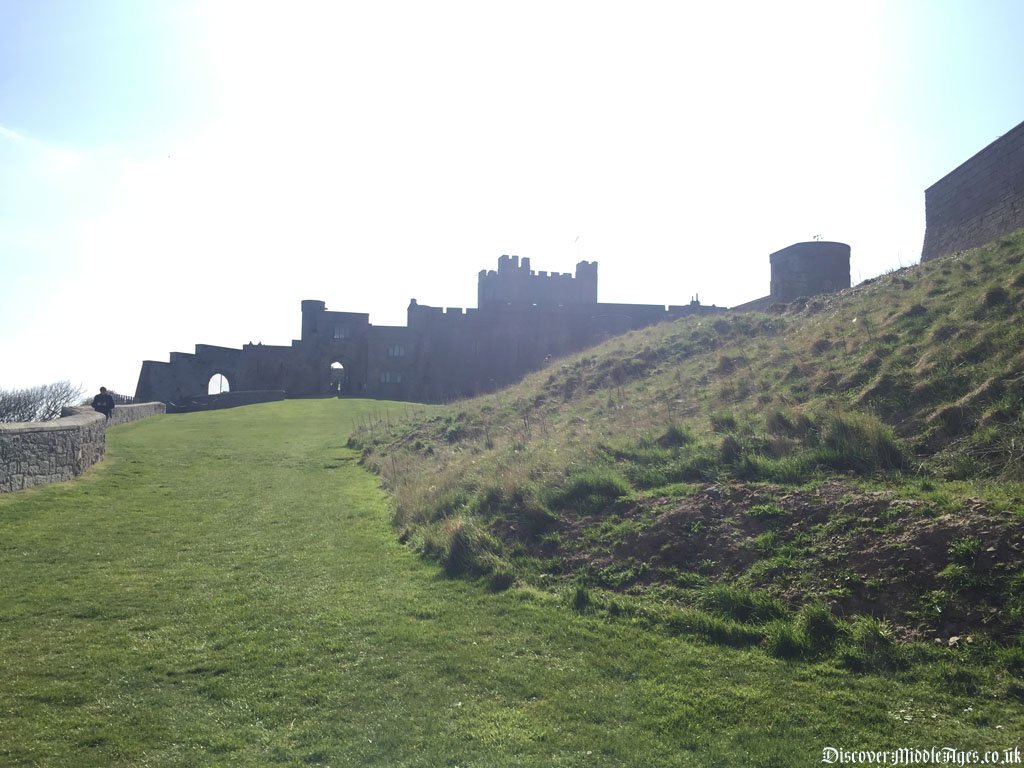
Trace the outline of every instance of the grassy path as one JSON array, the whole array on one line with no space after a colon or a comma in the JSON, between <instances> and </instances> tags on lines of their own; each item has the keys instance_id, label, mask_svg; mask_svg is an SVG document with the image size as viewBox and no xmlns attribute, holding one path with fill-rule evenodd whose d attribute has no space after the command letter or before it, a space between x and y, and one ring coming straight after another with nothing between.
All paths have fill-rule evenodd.
<instances>
[{"instance_id":1,"label":"grassy path","mask_svg":"<svg viewBox=\"0 0 1024 768\"><path fill-rule=\"evenodd\" d=\"M147 420L111 431L108 460L77 482L0 497L0 765L81 766L329 765L334 766L808 766L821 764L823 747L1006 749L1020 744L1022 708L937 692L910 678L854 677L824 665L787 664L750 652L697 644L575 614L544 596L516 589L496 596L467 583L448 580L393 540L384 497L344 444L350 423L382 404L318 399Z\"/></svg>"}]
</instances>

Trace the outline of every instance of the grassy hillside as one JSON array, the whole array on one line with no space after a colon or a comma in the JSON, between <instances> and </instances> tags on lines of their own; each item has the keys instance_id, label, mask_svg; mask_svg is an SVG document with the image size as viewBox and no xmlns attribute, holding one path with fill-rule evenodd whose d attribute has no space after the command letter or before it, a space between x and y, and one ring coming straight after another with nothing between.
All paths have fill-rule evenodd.
<instances>
[{"instance_id":1,"label":"grassy hillside","mask_svg":"<svg viewBox=\"0 0 1024 768\"><path fill-rule=\"evenodd\" d=\"M110 430L108 458L78 481L0 496L0 764L6 766L508 766L803 766L820 762L823 748L880 749L937 745L969 749L1011 749L1024 726L1024 707L1011 698L1016 679L1005 669L945 661L879 675L850 675L831 663L794 664L751 650L690 641L628 621L608 621L596 611L573 612L556 596L524 585L495 594L465 580L439 578L437 569L397 543L375 478L357 465L358 454L342 446L353 422L385 428L406 406L332 399L282 402L224 411L155 418Z\"/></svg>"},{"instance_id":2,"label":"grassy hillside","mask_svg":"<svg viewBox=\"0 0 1024 768\"><path fill-rule=\"evenodd\" d=\"M393 496L399 536L455 574L485 577L495 590L520 582L566 595L577 608L741 646L756 645L779 657L834 658L850 669L895 668L940 645L954 655L981 653L1024 675L1024 649L1017 645L1024 619L1024 322L1024 231L987 247L888 274L836 295L797 302L776 313L692 318L629 334L554 364L508 390L448 407L431 418L357 432L352 442L384 478Z\"/></svg>"}]
</instances>

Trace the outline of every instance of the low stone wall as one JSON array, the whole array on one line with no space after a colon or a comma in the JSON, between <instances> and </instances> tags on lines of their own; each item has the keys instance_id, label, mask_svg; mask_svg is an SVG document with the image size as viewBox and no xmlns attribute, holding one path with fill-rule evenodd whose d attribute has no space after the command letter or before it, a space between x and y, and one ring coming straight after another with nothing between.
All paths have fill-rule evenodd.
<instances>
[{"instance_id":1,"label":"low stone wall","mask_svg":"<svg viewBox=\"0 0 1024 768\"><path fill-rule=\"evenodd\" d=\"M208 395L199 395L189 396L179 403L170 404L167 409L167 413L184 413L229 408L262 403L280 401L285 399L285 392L281 390L250 390L246 391L233 391Z\"/></svg>"},{"instance_id":2,"label":"low stone wall","mask_svg":"<svg viewBox=\"0 0 1024 768\"><path fill-rule=\"evenodd\" d=\"M149 417L154 415L166 413L166 405L157 401L152 403L144 403L124 405L117 405L114 410L106 426L112 426ZM91 408L86 408L87 411L91 411Z\"/></svg>"},{"instance_id":3,"label":"low stone wall","mask_svg":"<svg viewBox=\"0 0 1024 768\"><path fill-rule=\"evenodd\" d=\"M117 406L110 420L88 407L66 409L63 418L47 422L0 424L0 493L15 491L38 485L69 480L80 475L91 466L105 457L105 434L108 427L165 412L163 403L146 403L134 405Z\"/></svg>"}]
</instances>

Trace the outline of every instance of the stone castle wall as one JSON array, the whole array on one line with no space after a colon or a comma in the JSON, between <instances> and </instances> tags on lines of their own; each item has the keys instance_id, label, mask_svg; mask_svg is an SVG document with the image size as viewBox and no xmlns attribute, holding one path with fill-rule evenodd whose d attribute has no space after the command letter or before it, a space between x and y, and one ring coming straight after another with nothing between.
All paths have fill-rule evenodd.
<instances>
[{"instance_id":1,"label":"stone castle wall","mask_svg":"<svg viewBox=\"0 0 1024 768\"><path fill-rule=\"evenodd\" d=\"M926 190L926 231L921 260L926 261L959 251L984 245L1024 226L1024 122L972 157Z\"/></svg>"},{"instance_id":2,"label":"stone castle wall","mask_svg":"<svg viewBox=\"0 0 1024 768\"><path fill-rule=\"evenodd\" d=\"M436 308L410 300L406 326L372 326L367 313L330 311L321 300L302 300L301 338L286 347L247 343L241 349L196 345L194 353L171 352L169 362L144 361L135 395L136 400L168 402L170 411L193 409L188 405L205 393L212 375L219 373L227 377L231 391L283 390L288 398L329 394L435 402L479 394L504 386L543 366L547 360L585 348L609 336L691 314L715 314L725 310L693 301L688 305L607 304L597 302L597 262L579 261L574 274L534 272L529 259L503 255L496 270L482 270L478 275L478 308Z\"/></svg>"},{"instance_id":3,"label":"stone castle wall","mask_svg":"<svg viewBox=\"0 0 1024 768\"><path fill-rule=\"evenodd\" d=\"M195 353L172 352L169 362L144 361L135 396L137 400L158 400L171 404L170 410L190 410L189 403L204 395L213 374L226 375L231 391L283 391L287 397L335 394L388 399L440 402L496 390L547 364L552 359L584 349L614 335L687 316L718 314L725 308L703 305L695 298L687 305L601 303L597 301L597 262L577 262L575 274L534 272L529 258L502 255L497 269L478 272L478 308L436 308L410 300L406 326L373 326L367 313L328 311L323 300L302 300L301 338L288 346L243 345L242 350L196 344ZM750 310L766 308L771 302L835 291L850 286L850 247L840 242L797 243L772 255L772 296L751 304Z\"/></svg>"},{"instance_id":4,"label":"stone castle wall","mask_svg":"<svg viewBox=\"0 0 1024 768\"><path fill-rule=\"evenodd\" d=\"M108 427L165 412L164 403L144 403L117 406L109 420L89 407L66 409L67 415L55 421L0 424L0 493L16 491L39 485L71 480L105 457L105 434Z\"/></svg>"}]
</instances>

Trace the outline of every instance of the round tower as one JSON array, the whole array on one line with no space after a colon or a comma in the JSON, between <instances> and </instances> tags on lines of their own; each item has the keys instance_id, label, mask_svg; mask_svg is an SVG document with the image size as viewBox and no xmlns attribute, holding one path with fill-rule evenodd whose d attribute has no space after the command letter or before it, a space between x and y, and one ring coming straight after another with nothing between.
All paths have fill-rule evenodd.
<instances>
[{"instance_id":1,"label":"round tower","mask_svg":"<svg viewBox=\"0 0 1024 768\"><path fill-rule=\"evenodd\" d=\"M770 255L771 271L771 299L773 303L787 303L797 298L833 292L850 287L850 246L844 243L824 241L813 241L794 244Z\"/></svg>"}]
</instances>

